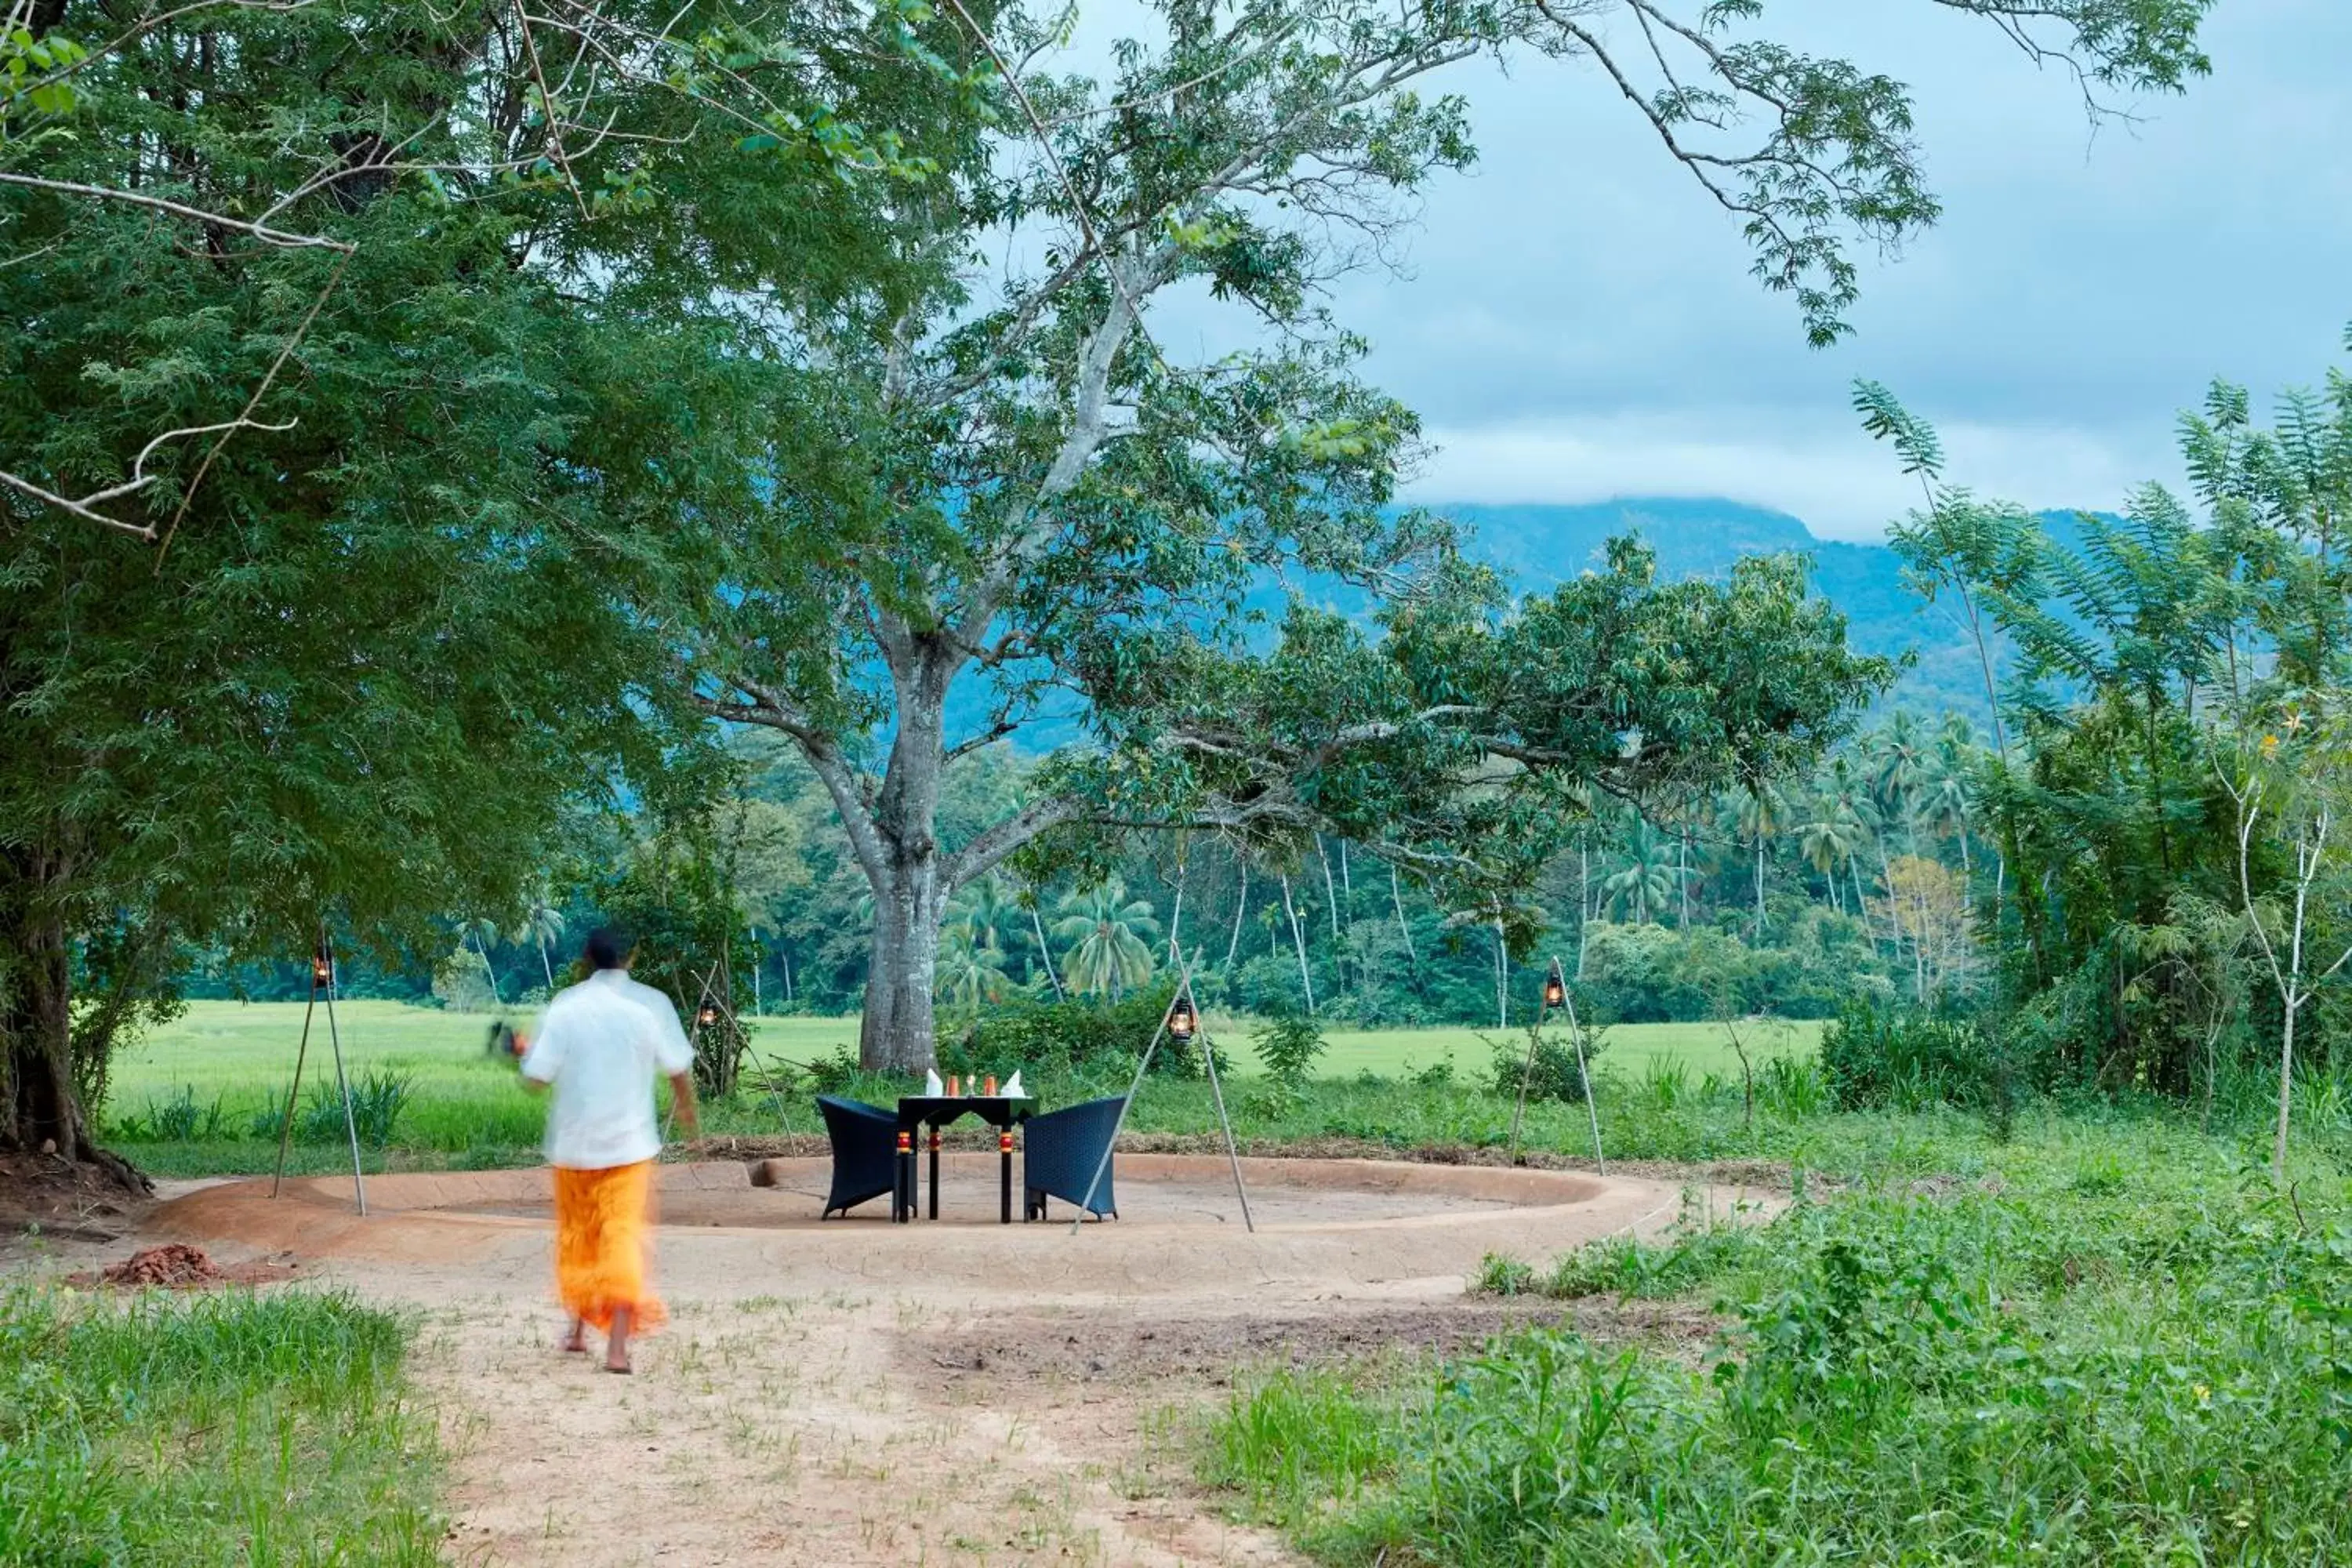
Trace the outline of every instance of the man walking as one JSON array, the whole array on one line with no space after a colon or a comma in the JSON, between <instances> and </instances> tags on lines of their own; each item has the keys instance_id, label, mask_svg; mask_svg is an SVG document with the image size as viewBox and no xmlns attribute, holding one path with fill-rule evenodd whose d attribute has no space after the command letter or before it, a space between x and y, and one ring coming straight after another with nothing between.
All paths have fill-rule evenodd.
<instances>
[{"instance_id":1,"label":"man walking","mask_svg":"<svg viewBox=\"0 0 2352 1568\"><path fill-rule=\"evenodd\" d=\"M645 1277L655 1161L661 1149L651 1084L656 1071L669 1077L678 1124L688 1138L698 1133L698 1119L691 1076L692 1049L668 996L627 976L635 942L609 926L592 932L585 946L591 976L552 998L519 1065L529 1088L552 1087L545 1151L553 1169L558 1289L572 1321L564 1350L585 1352L588 1326L608 1332L606 1371L629 1373L629 1334L658 1324L666 1314Z\"/></svg>"}]
</instances>

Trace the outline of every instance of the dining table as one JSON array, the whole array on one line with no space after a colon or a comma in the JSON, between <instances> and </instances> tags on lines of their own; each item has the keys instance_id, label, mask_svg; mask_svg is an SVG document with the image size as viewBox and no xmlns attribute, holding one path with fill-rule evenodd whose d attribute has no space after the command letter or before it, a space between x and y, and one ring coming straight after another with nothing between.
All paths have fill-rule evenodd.
<instances>
[{"instance_id":1,"label":"dining table","mask_svg":"<svg viewBox=\"0 0 2352 1568\"><path fill-rule=\"evenodd\" d=\"M898 1169L892 1216L895 1223L906 1223L915 1218L919 1196L918 1189L917 1144L925 1129L929 1131L929 1219L939 1219L940 1130L969 1114L999 1130L1001 1223L1011 1225L1013 1217L1014 1128L1031 1115L1026 1096L954 1094L901 1096L898 1102Z\"/></svg>"}]
</instances>

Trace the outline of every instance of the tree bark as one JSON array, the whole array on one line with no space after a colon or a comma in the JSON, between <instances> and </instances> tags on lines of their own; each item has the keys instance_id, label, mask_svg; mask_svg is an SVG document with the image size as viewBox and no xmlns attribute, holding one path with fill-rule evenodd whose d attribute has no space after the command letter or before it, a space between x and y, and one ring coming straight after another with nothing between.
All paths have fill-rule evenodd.
<instances>
[{"instance_id":1,"label":"tree bark","mask_svg":"<svg viewBox=\"0 0 2352 1568\"><path fill-rule=\"evenodd\" d=\"M1229 977L1234 963L1243 929L1247 904L1248 888L1246 858L1236 850L1235 859L1239 876L1239 886L1236 904L1224 965Z\"/></svg>"},{"instance_id":2,"label":"tree bark","mask_svg":"<svg viewBox=\"0 0 2352 1568\"><path fill-rule=\"evenodd\" d=\"M936 1037L933 1002L939 944L940 899L936 857L904 855L894 858L885 887L876 889L874 925L869 945L869 968L861 1024L860 1065L868 1071L917 1074L936 1065Z\"/></svg>"},{"instance_id":3,"label":"tree bark","mask_svg":"<svg viewBox=\"0 0 2352 1568\"><path fill-rule=\"evenodd\" d=\"M1066 994L1054 965L1049 944L1042 924L1042 920L1033 889L1029 911L1032 917L1033 933L1040 952L1042 963L1057 1001L1066 1000Z\"/></svg>"},{"instance_id":4,"label":"tree bark","mask_svg":"<svg viewBox=\"0 0 2352 1568\"><path fill-rule=\"evenodd\" d=\"M1391 887L1392 905L1401 937L1406 951L1410 968L1417 973L1417 956L1405 912L1402 907L1398 876L1393 862L1389 866Z\"/></svg>"},{"instance_id":5,"label":"tree bark","mask_svg":"<svg viewBox=\"0 0 2352 1568\"><path fill-rule=\"evenodd\" d=\"M1288 879L1286 874L1281 879L1284 905L1293 936L1302 976L1302 985L1307 1010L1309 1016L1315 1016L1316 1007L1309 965L1301 923L1296 910Z\"/></svg>"},{"instance_id":6,"label":"tree bark","mask_svg":"<svg viewBox=\"0 0 2352 1568\"><path fill-rule=\"evenodd\" d=\"M58 856L27 848L0 856L0 1149L51 1152L68 1161L99 1165L131 1193L152 1191L150 1183L126 1162L97 1147L89 1109L81 1102L73 1041L71 941L63 918L49 906L49 893L66 873Z\"/></svg>"},{"instance_id":7,"label":"tree bark","mask_svg":"<svg viewBox=\"0 0 2352 1568\"><path fill-rule=\"evenodd\" d=\"M2284 1009L2281 1058L2281 1079L2278 1100L2273 1162L2273 1183L2280 1185L2285 1184L2293 1096L2293 1073L2296 1018L2302 1003L2299 998L2291 998Z\"/></svg>"},{"instance_id":8,"label":"tree bark","mask_svg":"<svg viewBox=\"0 0 2352 1568\"><path fill-rule=\"evenodd\" d=\"M1760 945L1765 935L1766 914L1764 863L1765 859L1765 844L1763 835L1759 832L1755 840L1756 942Z\"/></svg>"}]
</instances>

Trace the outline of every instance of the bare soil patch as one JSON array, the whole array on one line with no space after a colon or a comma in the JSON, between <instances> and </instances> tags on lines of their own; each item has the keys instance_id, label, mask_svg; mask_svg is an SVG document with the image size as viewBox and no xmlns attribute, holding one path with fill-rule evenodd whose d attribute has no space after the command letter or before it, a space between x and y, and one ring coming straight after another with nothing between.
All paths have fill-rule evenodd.
<instances>
[{"instance_id":1,"label":"bare soil patch","mask_svg":"<svg viewBox=\"0 0 2352 1568\"><path fill-rule=\"evenodd\" d=\"M1383 1305L1338 1300L1267 1315L1161 1316L1140 1320L1129 1312L987 1313L898 1336L898 1364L916 1374L933 1368L955 1386L1098 1384L1141 1390L1172 1381L1219 1389L1247 1373L1454 1356L1474 1351L1501 1333L1535 1326L1563 1328L1605 1342L1637 1342L1678 1353L1696 1353L1713 1338L1720 1321L1702 1310L1675 1302L1623 1302L1598 1298L1570 1302L1463 1298L1421 1304Z\"/></svg>"},{"instance_id":2,"label":"bare soil patch","mask_svg":"<svg viewBox=\"0 0 2352 1568\"><path fill-rule=\"evenodd\" d=\"M54 1153L29 1152L0 1153L0 1238L38 1226L44 1234L88 1242L111 1242L143 1218L154 1204L151 1187L130 1184L120 1172L104 1165L69 1160ZM131 1172L141 1184L146 1180Z\"/></svg>"}]
</instances>

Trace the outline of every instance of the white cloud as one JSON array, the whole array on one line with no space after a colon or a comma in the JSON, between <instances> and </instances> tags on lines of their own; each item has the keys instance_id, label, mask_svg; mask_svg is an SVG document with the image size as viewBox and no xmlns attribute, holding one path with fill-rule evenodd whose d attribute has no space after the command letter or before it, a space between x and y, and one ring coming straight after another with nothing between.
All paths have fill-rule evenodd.
<instances>
[{"instance_id":1,"label":"white cloud","mask_svg":"<svg viewBox=\"0 0 2352 1568\"><path fill-rule=\"evenodd\" d=\"M1410 489L1413 499L1425 501L1589 502L1624 497L1717 496L1789 512L1823 539L1871 539L1921 499L1916 481L1901 475L1890 449L1869 441L1857 428L1805 427L1750 408L1700 414L1563 417L1432 432L1438 451ZM1958 424L1942 429L1953 478L1978 491L2039 508L2115 508L2133 487L2153 478L2171 482L2173 464L2168 452L2132 449L2084 431Z\"/></svg>"}]
</instances>

